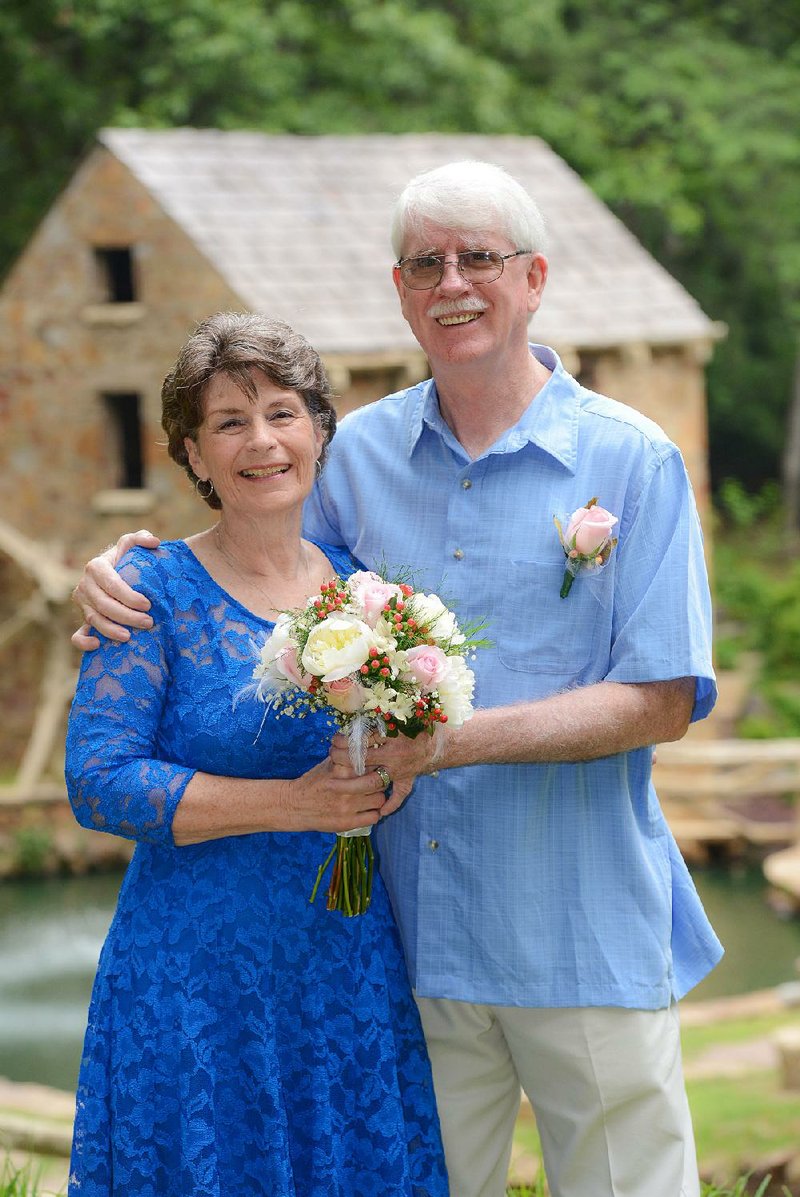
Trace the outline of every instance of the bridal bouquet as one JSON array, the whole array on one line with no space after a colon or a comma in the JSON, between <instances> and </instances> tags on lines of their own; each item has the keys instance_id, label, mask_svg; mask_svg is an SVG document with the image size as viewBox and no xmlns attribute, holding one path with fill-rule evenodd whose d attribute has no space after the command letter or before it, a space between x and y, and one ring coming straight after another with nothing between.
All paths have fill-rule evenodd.
<instances>
[{"instance_id":1,"label":"bridal bouquet","mask_svg":"<svg viewBox=\"0 0 800 1197\"><path fill-rule=\"evenodd\" d=\"M461 630L454 615L437 595L420 592L403 582L389 582L375 572L357 571L345 580L334 577L305 607L281 613L254 669L256 696L279 714L302 717L309 711L327 710L347 735L350 758L357 773L364 774L368 737L432 734L437 724L461 725L471 717L474 676L465 659L467 653L486 642L474 639L482 624ZM313 902L325 871L334 862L327 894L327 907L351 916L363 913L370 904L373 858L369 826L337 835L332 851L320 867L310 898Z\"/></svg>"}]
</instances>

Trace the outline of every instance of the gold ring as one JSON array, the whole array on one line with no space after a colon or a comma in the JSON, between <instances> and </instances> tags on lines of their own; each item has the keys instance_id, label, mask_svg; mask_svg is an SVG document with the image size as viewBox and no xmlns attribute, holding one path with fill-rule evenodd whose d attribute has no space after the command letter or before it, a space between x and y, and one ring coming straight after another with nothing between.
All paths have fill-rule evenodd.
<instances>
[{"instance_id":1,"label":"gold ring","mask_svg":"<svg viewBox=\"0 0 800 1197\"><path fill-rule=\"evenodd\" d=\"M378 766L374 769L380 780L384 791L388 790L392 783L391 777L388 771L382 766Z\"/></svg>"}]
</instances>

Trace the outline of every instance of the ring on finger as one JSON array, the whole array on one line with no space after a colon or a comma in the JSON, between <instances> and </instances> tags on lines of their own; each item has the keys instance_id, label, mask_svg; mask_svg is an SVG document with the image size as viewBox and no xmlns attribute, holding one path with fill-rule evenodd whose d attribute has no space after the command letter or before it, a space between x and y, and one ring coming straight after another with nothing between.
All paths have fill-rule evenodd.
<instances>
[{"instance_id":1,"label":"ring on finger","mask_svg":"<svg viewBox=\"0 0 800 1197\"><path fill-rule=\"evenodd\" d=\"M387 769L382 766L376 766L374 771L378 776L382 784L384 792L388 797L393 784L391 776Z\"/></svg>"}]
</instances>

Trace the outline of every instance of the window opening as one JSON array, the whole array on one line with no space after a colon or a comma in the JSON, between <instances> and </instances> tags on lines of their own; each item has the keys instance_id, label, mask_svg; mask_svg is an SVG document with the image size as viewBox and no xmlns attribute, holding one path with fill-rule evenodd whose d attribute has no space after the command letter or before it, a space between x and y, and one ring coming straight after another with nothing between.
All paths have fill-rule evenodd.
<instances>
[{"instance_id":1,"label":"window opening","mask_svg":"<svg viewBox=\"0 0 800 1197\"><path fill-rule=\"evenodd\" d=\"M96 247L94 251L105 303L131 303L137 301L133 264L133 255L130 247Z\"/></svg>"},{"instance_id":2,"label":"window opening","mask_svg":"<svg viewBox=\"0 0 800 1197\"><path fill-rule=\"evenodd\" d=\"M105 393L103 400L110 419L112 434L117 452L118 474L117 486L123 489L140 489L144 487L141 420L141 396L137 393Z\"/></svg>"}]
</instances>

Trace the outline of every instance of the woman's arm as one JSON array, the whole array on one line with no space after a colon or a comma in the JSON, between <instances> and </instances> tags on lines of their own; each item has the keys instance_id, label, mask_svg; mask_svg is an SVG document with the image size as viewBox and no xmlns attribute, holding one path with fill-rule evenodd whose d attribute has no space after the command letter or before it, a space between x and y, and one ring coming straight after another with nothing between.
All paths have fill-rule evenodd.
<instances>
[{"instance_id":1,"label":"woman's arm","mask_svg":"<svg viewBox=\"0 0 800 1197\"><path fill-rule=\"evenodd\" d=\"M169 651L172 638L172 604L166 593L156 554L140 553L124 571L129 582L138 584L140 575L152 596L154 623L152 632L134 631L126 643L103 642L99 651L84 659L67 733L66 782L75 815L82 826L145 842L188 844L235 834L281 830L344 830L376 822L385 800L377 773L357 777L351 769L325 761L295 780L262 780L215 776L159 758L157 746L169 679Z\"/></svg>"},{"instance_id":2,"label":"woman's arm","mask_svg":"<svg viewBox=\"0 0 800 1197\"><path fill-rule=\"evenodd\" d=\"M328 758L295 780L256 780L221 777L198 772L190 780L176 809L172 825L174 843L181 846L228 836L270 831L315 831L339 832L376 823L386 803L382 782L374 770L358 777L349 766L337 767Z\"/></svg>"}]
</instances>

